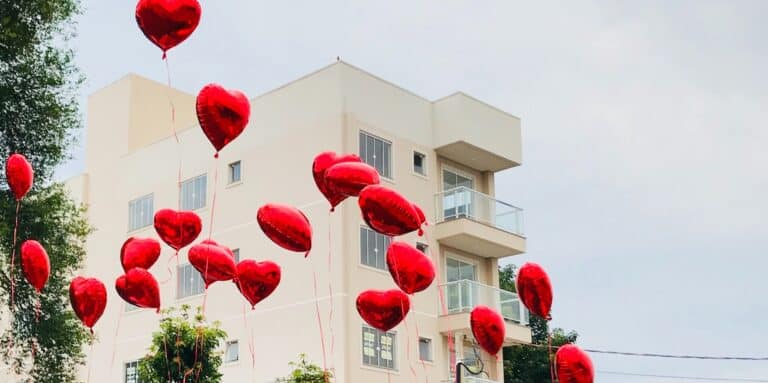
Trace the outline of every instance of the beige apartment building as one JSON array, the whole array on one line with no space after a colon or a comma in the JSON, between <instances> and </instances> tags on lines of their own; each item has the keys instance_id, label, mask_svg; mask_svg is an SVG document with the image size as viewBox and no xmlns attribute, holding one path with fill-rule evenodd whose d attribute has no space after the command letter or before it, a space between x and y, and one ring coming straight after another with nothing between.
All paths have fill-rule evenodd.
<instances>
[{"instance_id":1,"label":"beige apartment building","mask_svg":"<svg viewBox=\"0 0 768 383\"><path fill-rule=\"evenodd\" d=\"M68 182L76 198L89 206L89 220L96 230L89 239L85 274L103 279L110 289L108 309L95 328L98 339L89 358L91 382L137 383L136 361L145 354L160 317L153 311L127 307L113 290L114 281L121 273L119 250L127 236L157 237L152 225L153 211L168 207L197 211L205 223L200 240L208 237L211 214L215 214L212 238L236 250L240 259L273 260L282 266L283 278L275 293L252 310L232 283L215 283L207 290L207 318L221 322L230 340L222 346L224 383L271 382L290 373L289 363L302 353L320 366L324 362L316 312L318 302L324 329L327 366L333 370L336 382L445 382L453 379L452 360L477 364L469 323L469 311L479 303L499 308L507 322L507 344L528 343L532 339L525 312L515 294L498 289L498 260L525 252L521 210L494 197L494 173L522 164L520 119L459 92L432 102L342 61L335 63L253 99L251 124L215 161L213 150L197 125L194 109L195 96L131 74L93 94L88 101L86 166L84 174ZM440 276L427 291L415 295L407 321L386 334L366 326L355 309L355 299L362 290L396 288L384 264L389 239L366 228L355 199L348 199L332 214L310 175L313 157L326 150L358 154L381 173L383 183L398 190L423 208L431 224L422 238L412 234L399 239L418 246L433 259ZM314 226L313 249L308 258L282 250L263 235L255 220L256 209L270 201L301 207ZM187 262L185 249L181 252L178 268L165 244L159 262L150 270L161 283L162 306L202 305L204 289L200 276ZM464 380L471 382L502 382L502 362L481 352L488 375ZM173 100L179 145L172 133L169 98ZM249 349L252 338L254 367ZM317 292L313 285L313 275L317 275ZM456 344L452 356L448 343ZM178 191L179 166L182 184Z\"/></svg>"}]
</instances>

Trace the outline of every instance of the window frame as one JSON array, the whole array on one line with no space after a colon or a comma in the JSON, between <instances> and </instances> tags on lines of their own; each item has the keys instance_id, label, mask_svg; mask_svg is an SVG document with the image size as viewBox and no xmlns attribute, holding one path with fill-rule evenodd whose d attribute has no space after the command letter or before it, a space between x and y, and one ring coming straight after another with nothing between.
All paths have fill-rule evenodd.
<instances>
[{"instance_id":1,"label":"window frame","mask_svg":"<svg viewBox=\"0 0 768 383\"><path fill-rule=\"evenodd\" d=\"M177 301L180 300L190 299L202 296L205 292L205 283L203 278L199 271L196 270L192 264L189 263L179 264L176 271L177 275L176 298ZM187 269L188 267L191 271L193 278L199 278L199 282L202 287L202 291L192 294L182 296L182 289L179 283L183 271ZM192 287L190 286L190 291L192 291Z\"/></svg>"},{"instance_id":2,"label":"window frame","mask_svg":"<svg viewBox=\"0 0 768 383\"><path fill-rule=\"evenodd\" d=\"M432 338L424 337L420 337L417 345L418 349L417 351L419 356L419 361L427 363L434 363L434 342ZM422 358L421 350L421 346L422 340L427 340L428 353L429 359Z\"/></svg>"},{"instance_id":3,"label":"window frame","mask_svg":"<svg viewBox=\"0 0 768 383\"><path fill-rule=\"evenodd\" d=\"M398 331L391 331L383 332L366 324L362 324L361 329L361 340L360 338L361 352L360 357L361 364L364 368L368 368L392 372L399 372L399 354L398 349L399 345L398 340ZM393 342L391 349L392 357L391 359L392 363L392 367L381 366L380 364L376 365L366 363L365 358L365 346L364 346L366 330L374 332L376 339L374 339L374 347L378 344L380 345L381 334L391 335ZM376 358L379 362L381 358L380 346L378 350L374 349L375 354L376 352Z\"/></svg>"},{"instance_id":4,"label":"window frame","mask_svg":"<svg viewBox=\"0 0 768 383\"><path fill-rule=\"evenodd\" d=\"M135 360L128 361L123 363L123 377L122 382L124 383L128 383L128 371L129 365L134 364L135 364L135 379L136 377L135 383L142 383L139 376L138 370L138 366L141 359L137 359Z\"/></svg>"},{"instance_id":5,"label":"window frame","mask_svg":"<svg viewBox=\"0 0 768 383\"><path fill-rule=\"evenodd\" d=\"M388 167L389 173L387 176L377 169L381 178L393 182L395 178L395 171L394 166L395 162L394 155L394 144L392 140L370 132L365 130L359 130L357 135L358 141L358 154L362 161L362 162L372 166L372 167L376 168L375 164L369 164L360 150L361 144L361 137L366 136L372 138L374 141L374 156L375 154L375 140L378 140L389 145ZM382 149L382 155L384 152L383 147ZM384 167L383 162L381 167Z\"/></svg>"},{"instance_id":6,"label":"window frame","mask_svg":"<svg viewBox=\"0 0 768 383\"><path fill-rule=\"evenodd\" d=\"M209 190L208 192L209 185L207 177L207 173L203 173L196 176L191 177L183 180L179 186L179 205L181 208L181 210L188 211L198 211L207 208L208 204L208 200ZM205 194L203 201L203 205L199 207L187 208L184 205L184 188L185 184L188 184L201 178L205 178L205 184L202 189Z\"/></svg>"},{"instance_id":7,"label":"window frame","mask_svg":"<svg viewBox=\"0 0 768 383\"><path fill-rule=\"evenodd\" d=\"M412 153L412 163L411 170L414 175L425 178L428 178L428 173L427 158L428 160L427 154L423 153L423 152L413 148ZM420 156L422 160L422 165L423 173L417 172L416 167L415 160L416 156Z\"/></svg>"},{"instance_id":8,"label":"window frame","mask_svg":"<svg viewBox=\"0 0 768 383\"><path fill-rule=\"evenodd\" d=\"M223 361L224 364L234 364L240 362L240 347L239 340L237 339L233 339L225 342ZM237 359L233 360L228 360L228 355L229 347L234 344L238 345L237 346Z\"/></svg>"},{"instance_id":9,"label":"window frame","mask_svg":"<svg viewBox=\"0 0 768 383\"><path fill-rule=\"evenodd\" d=\"M366 225L360 225L360 229L358 238L359 242L359 252L360 250L358 261L360 266L378 271L388 272L386 261L386 253L393 240L392 238L377 232ZM365 230L366 236L365 249L368 250L368 237L369 239L372 232L375 239L383 237L385 241L386 248L382 249L374 248L377 253L376 258L373 265L365 263L363 260L363 233ZM378 267L378 253L382 254L381 255L382 266ZM365 257L369 260L370 255L366 253ZM373 246L378 246L378 241L377 243Z\"/></svg>"},{"instance_id":10,"label":"window frame","mask_svg":"<svg viewBox=\"0 0 768 383\"><path fill-rule=\"evenodd\" d=\"M227 186L234 186L243 183L243 164L242 160L237 160L227 164ZM232 173L233 165L235 165L236 163L239 167L239 179L233 182Z\"/></svg>"},{"instance_id":11,"label":"window frame","mask_svg":"<svg viewBox=\"0 0 768 383\"><path fill-rule=\"evenodd\" d=\"M155 209L154 206L154 193L149 193L128 201L128 213L127 232L130 233L136 232L144 229L153 225ZM144 225L133 228L131 224L132 204L137 202L141 200L147 199L148 197L151 202L151 207L149 215L148 223Z\"/></svg>"}]
</instances>

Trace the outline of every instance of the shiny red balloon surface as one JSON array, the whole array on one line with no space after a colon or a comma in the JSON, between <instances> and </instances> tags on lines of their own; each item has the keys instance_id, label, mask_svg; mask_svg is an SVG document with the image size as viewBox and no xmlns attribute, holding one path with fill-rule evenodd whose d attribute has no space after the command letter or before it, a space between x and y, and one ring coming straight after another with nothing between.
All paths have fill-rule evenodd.
<instances>
[{"instance_id":1,"label":"shiny red balloon surface","mask_svg":"<svg viewBox=\"0 0 768 383\"><path fill-rule=\"evenodd\" d=\"M392 242L387 251L386 258L388 269L398 287L406 293L411 294L425 290L433 283L435 276L435 269L432 261L421 251L407 243L403 242Z\"/></svg>"},{"instance_id":2,"label":"shiny red balloon surface","mask_svg":"<svg viewBox=\"0 0 768 383\"><path fill-rule=\"evenodd\" d=\"M71 281L69 290L70 300L73 310L86 327L92 328L102 315L106 307L107 301L107 293L105 285L97 279L93 278L76 277Z\"/></svg>"},{"instance_id":3,"label":"shiny red balloon surface","mask_svg":"<svg viewBox=\"0 0 768 383\"><path fill-rule=\"evenodd\" d=\"M228 144L237 138L245 130L250 118L250 102L245 94L236 90L229 90L217 84L207 84L199 93L196 100L196 110L199 123L204 133L216 150L217 154Z\"/></svg>"},{"instance_id":4,"label":"shiny red balloon surface","mask_svg":"<svg viewBox=\"0 0 768 383\"><path fill-rule=\"evenodd\" d=\"M551 319L550 314L553 298L553 292L550 280L544 269L536 263L528 262L519 269L516 281L516 290L523 304L533 313L547 320Z\"/></svg>"},{"instance_id":5,"label":"shiny red balloon surface","mask_svg":"<svg viewBox=\"0 0 768 383\"><path fill-rule=\"evenodd\" d=\"M147 38L158 47L165 53L185 40L195 31L200 21L202 11L198 0L141 0L136 4L135 17L138 25Z\"/></svg>"},{"instance_id":6,"label":"shiny red balloon surface","mask_svg":"<svg viewBox=\"0 0 768 383\"><path fill-rule=\"evenodd\" d=\"M398 289L385 291L369 290L360 293L356 302L358 312L362 319L371 326L381 331L388 331L395 327L404 320L410 309L410 299L405 293Z\"/></svg>"},{"instance_id":7,"label":"shiny red balloon surface","mask_svg":"<svg viewBox=\"0 0 768 383\"><path fill-rule=\"evenodd\" d=\"M291 206L271 203L263 206L257 211L257 220L262 230L274 243L287 250L306 253L306 257L312 246L312 228L310 223L306 216L299 210Z\"/></svg>"}]
</instances>

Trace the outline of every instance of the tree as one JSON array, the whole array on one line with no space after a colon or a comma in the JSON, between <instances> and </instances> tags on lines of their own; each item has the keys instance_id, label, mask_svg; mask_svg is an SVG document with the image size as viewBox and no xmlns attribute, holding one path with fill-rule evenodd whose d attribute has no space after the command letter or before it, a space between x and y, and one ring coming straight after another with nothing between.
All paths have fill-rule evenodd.
<instances>
[{"instance_id":1,"label":"tree","mask_svg":"<svg viewBox=\"0 0 768 383\"><path fill-rule=\"evenodd\" d=\"M534 347L524 345L508 347L503 350L504 378L504 383L547 383L551 381L550 358L548 347L548 337L549 333L548 322L532 314L529 321L532 333L532 343ZM566 331L556 327L552 331L552 346L553 354L558 347L568 343L575 343L578 337L577 331ZM501 288L510 291L516 291L514 282L515 272L515 265L507 265L499 270Z\"/></svg>"},{"instance_id":2,"label":"tree","mask_svg":"<svg viewBox=\"0 0 768 383\"><path fill-rule=\"evenodd\" d=\"M0 303L7 308L0 312L0 320L11 324L3 329L2 342L3 363L9 365L17 376L16 381L63 383L75 382L77 369L84 359L82 347L90 337L69 308L68 285L74 272L79 269L85 256L84 241L90 230L84 217L84 210L73 203L61 185L51 182L54 170L68 155L69 146L74 142L73 133L81 126L77 106L76 94L82 79L73 62L73 53L66 44L73 35L73 18L79 11L79 0L0 0L0 165L13 153L23 153L35 168L35 186L22 203L17 245L27 239L37 239L46 248L51 260L51 276L42 294L38 296L24 280L18 266L10 274L10 261L15 213L15 201L8 191L5 179L0 179ZM10 298L11 280L16 285L12 308ZM17 246L15 264L19 265ZM39 299L39 311L35 308Z\"/></svg>"},{"instance_id":3,"label":"tree","mask_svg":"<svg viewBox=\"0 0 768 383\"><path fill-rule=\"evenodd\" d=\"M325 371L320 367L307 361L305 354L299 354L299 362L289 362L290 366L294 368L290 376L279 379L275 382L282 383L321 383L332 382L332 373L329 371Z\"/></svg>"},{"instance_id":4,"label":"tree","mask_svg":"<svg viewBox=\"0 0 768 383\"><path fill-rule=\"evenodd\" d=\"M219 371L222 361L221 342L226 340L227 334L219 326L218 321L209 326L198 307L198 313L191 319L188 305L183 305L179 311L174 308L163 310L163 317L160 322L160 331L153 333L152 343L148 354L139 363L139 377L142 382L153 383L183 382L192 381L202 383L221 383L222 375Z\"/></svg>"}]
</instances>

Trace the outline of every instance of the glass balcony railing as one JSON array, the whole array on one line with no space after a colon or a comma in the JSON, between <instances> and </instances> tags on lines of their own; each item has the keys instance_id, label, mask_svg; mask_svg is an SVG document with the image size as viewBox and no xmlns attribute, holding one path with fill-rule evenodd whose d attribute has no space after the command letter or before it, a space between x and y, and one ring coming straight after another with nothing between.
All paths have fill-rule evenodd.
<instances>
[{"instance_id":1,"label":"glass balcony railing","mask_svg":"<svg viewBox=\"0 0 768 383\"><path fill-rule=\"evenodd\" d=\"M487 195L466 187L459 187L436 194L435 203L437 215L436 222L438 223L460 218L466 218L489 225L508 232L519 235L524 235L523 224L523 210Z\"/></svg>"},{"instance_id":2,"label":"glass balcony railing","mask_svg":"<svg viewBox=\"0 0 768 383\"><path fill-rule=\"evenodd\" d=\"M441 285L440 288L444 298L448 314L454 314L466 312L470 312L479 305L483 305L497 309L505 320L524 325L528 324L528 314L527 310L521 303L517 294L491 286L485 285L475 281L467 280L461 280L459 281L451 282Z\"/></svg>"}]
</instances>

